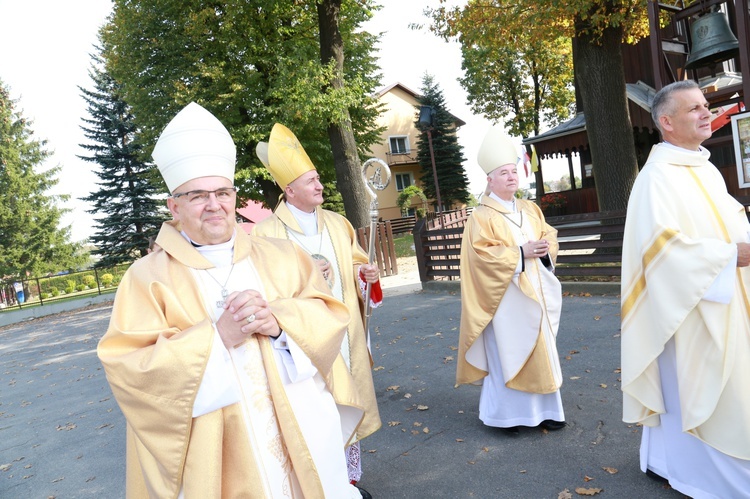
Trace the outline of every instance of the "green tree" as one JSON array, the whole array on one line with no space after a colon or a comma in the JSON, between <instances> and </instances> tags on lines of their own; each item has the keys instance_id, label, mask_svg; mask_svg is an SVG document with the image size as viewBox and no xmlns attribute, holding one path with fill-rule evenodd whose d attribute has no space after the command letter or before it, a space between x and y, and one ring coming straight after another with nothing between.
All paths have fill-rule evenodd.
<instances>
[{"instance_id":1,"label":"green tree","mask_svg":"<svg viewBox=\"0 0 750 499\"><path fill-rule=\"evenodd\" d=\"M334 158L329 131L331 124L345 124L348 111L359 154L363 155L380 137L374 121L378 113L374 91L379 83L372 53L376 37L361 30L361 25L373 13L373 0L343 0L337 23L347 58L343 68L321 51L318 3L312 0L293 2L278 0L230 0L218 3L205 0L115 0L111 20L103 29L107 70L122 85L124 100L130 105L148 152L170 118L191 100L205 106L228 128L238 147L237 178L241 198L262 199L269 206L275 206L280 191L255 155L255 145L262 140L266 140L274 123L283 123L295 133L318 168L324 183L338 182L338 192L355 191L362 182L360 176L338 178L333 165L342 159ZM358 222L357 213L350 213L349 196L343 197L348 215ZM333 85L342 72L343 86Z\"/></svg>"},{"instance_id":2,"label":"green tree","mask_svg":"<svg viewBox=\"0 0 750 499\"><path fill-rule=\"evenodd\" d=\"M57 207L69 199L68 195L51 195L47 192L58 183L56 176L60 170L58 166L41 171L41 165L52 154L44 148L46 141L35 139L29 122L15 109L15 102L11 100L8 88L0 80L0 277L24 277L28 275L38 275L81 267L87 262L88 258L81 250L81 244L70 241L70 226L60 228L61 217L70 210Z\"/></svg>"},{"instance_id":3,"label":"green tree","mask_svg":"<svg viewBox=\"0 0 750 499\"><path fill-rule=\"evenodd\" d=\"M463 154L463 148L458 142L455 125L455 117L448 112L442 91L431 75L425 74L422 81L421 95L418 99L420 106L431 106L433 110L433 120L431 133L435 164L442 203L447 208L456 203L465 203L469 200L468 180L462 164L466 160ZM419 138L417 146L417 158L422 171L421 182L425 194L432 199L437 199L432 166L432 160L427 133L423 132ZM416 107L417 117L415 124L418 128L419 107Z\"/></svg>"},{"instance_id":4,"label":"green tree","mask_svg":"<svg viewBox=\"0 0 750 499\"><path fill-rule=\"evenodd\" d=\"M552 0L545 2L529 0L470 0L464 7L449 8L442 6L426 11L433 21L432 28L438 32L456 36L461 40L477 40L479 30L488 44L511 51L521 42L532 40L546 40L557 41L562 36L573 40L574 50L575 83L586 118L588 135L595 175L600 210L620 210L626 207L630 190L637 174L637 162L631 124L628 111L621 48L624 43L633 43L648 34L647 0Z\"/></svg>"},{"instance_id":5,"label":"green tree","mask_svg":"<svg viewBox=\"0 0 750 499\"><path fill-rule=\"evenodd\" d=\"M160 226L168 217L162 202L156 196L161 188L149 180L150 165L142 161L142 146L135 140L136 130L129 108L122 98L120 85L102 68L101 59L96 55L92 55L92 67L88 73L94 84L94 90L89 90L79 87L88 107L89 118L84 118L83 134L92 142L79 145L90 152L90 156L78 156L83 160L99 165L95 172L99 179L98 188L82 200L93 203L93 208L87 212L96 215L96 229L90 240L97 246L93 253L102 256L95 265L101 268L106 268L131 261L146 254L149 246L148 237L156 235Z\"/></svg>"}]
</instances>

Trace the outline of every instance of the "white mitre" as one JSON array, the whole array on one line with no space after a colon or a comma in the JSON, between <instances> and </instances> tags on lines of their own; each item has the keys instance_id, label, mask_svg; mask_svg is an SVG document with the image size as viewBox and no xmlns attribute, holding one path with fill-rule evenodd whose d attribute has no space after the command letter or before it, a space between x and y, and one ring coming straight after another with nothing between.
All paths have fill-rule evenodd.
<instances>
[{"instance_id":1,"label":"white mitre","mask_svg":"<svg viewBox=\"0 0 750 499\"><path fill-rule=\"evenodd\" d=\"M480 147L477 158L478 165L488 174L498 168L507 164L517 164L519 159L517 148L512 139L508 136L500 125L493 125L487 133Z\"/></svg>"},{"instance_id":2,"label":"white mitre","mask_svg":"<svg viewBox=\"0 0 750 499\"><path fill-rule=\"evenodd\" d=\"M193 101L180 111L166 126L155 145L152 156L171 193L186 182L199 177L214 176L225 177L234 183L234 177L236 158L236 147L229 132L215 116Z\"/></svg>"}]
</instances>

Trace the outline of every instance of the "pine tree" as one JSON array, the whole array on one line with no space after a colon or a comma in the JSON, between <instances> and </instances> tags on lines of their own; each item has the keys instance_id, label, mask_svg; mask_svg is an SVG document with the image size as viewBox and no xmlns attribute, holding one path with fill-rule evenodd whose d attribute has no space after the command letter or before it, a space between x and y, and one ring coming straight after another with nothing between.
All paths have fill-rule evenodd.
<instances>
[{"instance_id":1,"label":"pine tree","mask_svg":"<svg viewBox=\"0 0 750 499\"><path fill-rule=\"evenodd\" d=\"M70 241L70 226L60 228L61 217L70 210L57 207L69 199L67 195L50 195L46 192L58 183L56 176L60 170L58 166L40 171L41 164L52 154L44 148L46 141L34 139L30 123L15 108L15 102L10 99L10 92L0 80L0 278L24 278L28 275L39 276L47 273L80 268L87 262L87 256L82 252L81 244Z\"/></svg>"},{"instance_id":2,"label":"pine tree","mask_svg":"<svg viewBox=\"0 0 750 499\"><path fill-rule=\"evenodd\" d=\"M94 91L79 87L88 106L89 119L82 119L88 126L82 126L85 135L93 143L80 145L91 152L91 156L78 156L82 159L100 165L96 173L99 178L98 189L82 200L93 203L94 208L88 211L96 216L96 230L90 241L96 246L93 254L102 256L95 266L101 268L129 262L148 253L149 237L154 236L167 216L163 203L157 199L159 189L151 179L151 167L140 160L142 148L136 139L136 129L128 106L121 97L120 86L106 71L101 70L101 58L92 54L93 64L89 74L94 84Z\"/></svg>"},{"instance_id":3,"label":"pine tree","mask_svg":"<svg viewBox=\"0 0 750 499\"><path fill-rule=\"evenodd\" d=\"M420 106L432 106L434 115L431 132L435 163L441 200L444 206L449 209L455 204L462 204L468 202L469 198L468 179L462 165L466 160L463 154L463 148L458 142L455 125L456 118L448 112L442 91L431 75L425 74L422 81L421 95L418 100ZM433 177L432 161L427 134L425 130L420 135L417 146L417 158L422 171L421 183L425 194L433 200L437 199ZM420 127L418 120L420 107L416 107L417 117L415 121L415 126Z\"/></svg>"}]
</instances>

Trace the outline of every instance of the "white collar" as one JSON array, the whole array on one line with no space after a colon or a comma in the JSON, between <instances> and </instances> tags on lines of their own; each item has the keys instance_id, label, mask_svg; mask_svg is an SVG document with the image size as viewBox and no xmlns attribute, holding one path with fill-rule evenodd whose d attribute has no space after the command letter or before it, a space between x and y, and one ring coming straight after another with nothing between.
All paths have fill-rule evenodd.
<instances>
[{"instance_id":1,"label":"white collar","mask_svg":"<svg viewBox=\"0 0 750 499\"><path fill-rule=\"evenodd\" d=\"M297 221L303 233L307 236L315 235L318 233L317 210L314 210L310 213L302 211L287 201L286 204L289 210Z\"/></svg>"},{"instance_id":2,"label":"white collar","mask_svg":"<svg viewBox=\"0 0 750 499\"><path fill-rule=\"evenodd\" d=\"M223 243L216 244L198 245L192 241L188 235L183 230L181 233L185 239L189 241L195 248L199 252L217 268L231 265L233 258L233 251L236 234L236 229L234 230L231 239Z\"/></svg>"},{"instance_id":3,"label":"white collar","mask_svg":"<svg viewBox=\"0 0 750 499\"><path fill-rule=\"evenodd\" d=\"M490 197L500 203L505 207L512 213L517 213L515 198L510 201L504 200L498 196L494 192L490 192Z\"/></svg>"}]
</instances>

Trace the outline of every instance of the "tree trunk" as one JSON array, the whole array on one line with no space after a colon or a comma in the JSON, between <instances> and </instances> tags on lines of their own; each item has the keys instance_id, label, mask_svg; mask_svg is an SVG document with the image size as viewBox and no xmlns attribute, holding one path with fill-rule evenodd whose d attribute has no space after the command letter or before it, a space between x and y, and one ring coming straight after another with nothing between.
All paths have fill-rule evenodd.
<instances>
[{"instance_id":1,"label":"tree trunk","mask_svg":"<svg viewBox=\"0 0 750 499\"><path fill-rule=\"evenodd\" d=\"M328 133L333 155L338 189L341 193L347 218L354 228L369 226L369 209L370 199L366 192L350 117L347 109L341 121L328 123ZM343 40L339 29L339 16L342 0L322 0L317 5L320 39L320 55L323 66L335 60L335 75L330 83L334 89L344 88L343 70L344 58Z\"/></svg>"},{"instance_id":2,"label":"tree trunk","mask_svg":"<svg viewBox=\"0 0 750 499\"><path fill-rule=\"evenodd\" d=\"M600 211L621 210L626 209L629 195L638 172L637 159L628 107L621 47L623 38L622 27L607 27L595 43L587 34L580 35L574 40L575 50L576 85L580 92L585 118ZM580 25L577 20L576 27Z\"/></svg>"}]
</instances>

